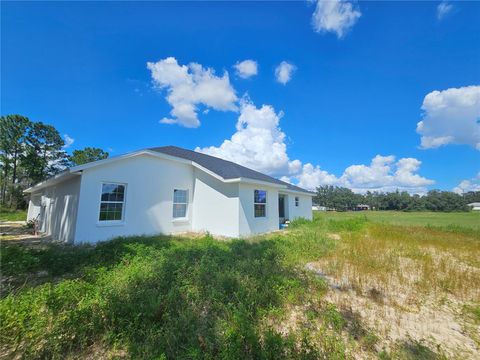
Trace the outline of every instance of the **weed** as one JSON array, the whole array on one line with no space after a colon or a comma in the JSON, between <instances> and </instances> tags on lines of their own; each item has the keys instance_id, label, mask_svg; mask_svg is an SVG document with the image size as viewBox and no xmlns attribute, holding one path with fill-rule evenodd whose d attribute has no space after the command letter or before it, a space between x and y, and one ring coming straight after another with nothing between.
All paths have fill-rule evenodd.
<instances>
[{"instance_id":1,"label":"weed","mask_svg":"<svg viewBox=\"0 0 480 360\"><path fill-rule=\"evenodd\" d=\"M326 308L324 309L323 314L325 321L332 327L336 330L338 331L342 330L345 326L346 322L342 315L338 310L334 304L327 304Z\"/></svg>"},{"instance_id":2,"label":"weed","mask_svg":"<svg viewBox=\"0 0 480 360\"><path fill-rule=\"evenodd\" d=\"M315 358L315 354L324 350L318 344L300 334L283 335L261 325L265 313L280 314L287 303L302 301L307 288L315 293L322 291L322 285L289 265L283 249L296 249L290 240L282 238L271 240L218 242L209 237L193 240L166 237L146 238L139 237L112 241L94 247L51 247L41 250L9 247L3 255L2 268L10 274L24 273L46 268L50 274L69 275L69 279L64 279L55 284L51 283L23 288L6 295L0 302L1 343L6 345L10 353L16 353L26 358L58 358L98 342L124 349L134 358L153 358L163 356L170 358L237 358L241 356L247 358ZM321 244L310 244L309 248L324 251ZM19 264L14 264L16 258L25 259Z\"/></svg>"}]
</instances>

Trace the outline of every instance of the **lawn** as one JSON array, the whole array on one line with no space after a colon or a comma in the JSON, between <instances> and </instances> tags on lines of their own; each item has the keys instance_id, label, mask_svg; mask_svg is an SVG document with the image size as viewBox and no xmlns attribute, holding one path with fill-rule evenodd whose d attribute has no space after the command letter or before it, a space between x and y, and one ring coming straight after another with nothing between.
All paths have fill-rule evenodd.
<instances>
[{"instance_id":1,"label":"lawn","mask_svg":"<svg viewBox=\"0 0 480 360\"><path fill-rule=\"evenodd\" d=\"M50 245L31 247L3 243L1 252L2 296L0 303L0 356L31 358L275 359L337 359L354 358L437 359L449 357L474 358L479 346L480 234L467 226L449 229L381 223L367 217L347 218L328 214L317 216L314 221L297 221L287 230L244 240L219 241L209 236L196 238L159 236L119 239L96 246L65 247ZM447 225L440 220L435 226Z\"/></svg>"},{"instance_id":2,"label":"lawn","mask_svg":"<svg viewBox=\"0 0 480 360\"><path fill-rule=\"evenodd\" d=\"M315 216L327 219L340 219L365 218L372 222L399 225L425 226L440 227L447 229L452 229L465 228L469 229L480 230L480 211L474 212L452 212L448 213L432 212L412 212L390 211L366 211L362 212L315 212Z\"/></svg>"},{"instance_id":3,"label":"lawn","mask_svg":"<svg viewBox=\"0 0 480 360\"><path fill-rule=\"evenodd\" d=\"M27 211L25 210L18 210L0 209L0 221L26 221L27 215Z\"/></svg>"}]
</instances>

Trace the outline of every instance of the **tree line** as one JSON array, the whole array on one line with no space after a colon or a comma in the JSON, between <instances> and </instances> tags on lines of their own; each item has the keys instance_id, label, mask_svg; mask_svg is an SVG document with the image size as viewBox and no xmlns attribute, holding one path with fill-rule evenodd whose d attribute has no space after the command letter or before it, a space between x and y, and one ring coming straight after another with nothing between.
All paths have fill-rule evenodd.
<instances>
[{"instance_id":1,"label":"tree line","mask_svg":"<svg viewBox=\"0 0 480 360\"><path fill-rule=\"evenodd\" d=\"M461 211L469 211L467 204L474 202L480 202L480 191L475 191L465 193L461 195L448 191L432 190L422 196L415 194L412 195L405 191L399 191L387 193L369 191L364 194L357 194L347 188L326 185L317 187L314 203L332 210L343 211L355 210L359 204L369 205L372 210L422 211L440 211L444 212Z\"/></svg>"},{"instance_id":2,"label":"tree line","mask_svg":"<svg viewBox=\"0 0 480 360\"><path fill-rule=\"evenodd\" d=\"M82 150L74 150L72 154L68 154L65 149L65 143L57 129L53 126L45 123L32 121L25 116L17 115L0 116L0 207L5 208L10 208L14 209L25 208L27 204L23 190L64 170L68 167L82 164L88 162L106 158L110 154L98 148L86 148Z\"/></svg>"}]
</instances>

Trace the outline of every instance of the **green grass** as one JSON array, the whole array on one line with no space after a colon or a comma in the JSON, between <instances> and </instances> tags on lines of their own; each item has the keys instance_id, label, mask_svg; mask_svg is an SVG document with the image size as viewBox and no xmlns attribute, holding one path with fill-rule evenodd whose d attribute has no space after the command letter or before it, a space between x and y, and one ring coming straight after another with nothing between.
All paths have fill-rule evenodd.
<instances>
[{"instance_id":1,"label":"green grass","mask_svg":"<svg viewBox=\"0 0 480 360\"><path fill-rule=\"evenodd\" d=\"M300 333L284 336L274 329L263 325L262 319L281 315L287 303L300 303L308 297L307 290L322 293L325 283L290 266L293 258L286 255L286 250L295 248L298 255L308 257L306 251L321 254L328 248L328 241L320 236L310 239L310 243L299 246L287 238L273 238L262 241L242 241L220 242L207 237L194 240L164 237L120 239L94 247L65 248L52 246L42 250L34 250L9 245L2 249L2 274L19 276L21 287L12 286L0 303L0 342L9 349L27 358L58 358L95 344L101 344L109 349L121 348L134 358L227 358L235 359L241 356L246 358L317 358L326 350L314 344L309 336ZM47 269L48 275L32 282L30 274Z\"/></svg>"},{"instance_id":2,"label":"green grass","mask_svg":"<svg viewBox=\"0 0 480 360\"><path fill-rule=\"evenodd\" d=\"M0 221L26 221L27 215L27 211L25 210L18 210L0 209Z\"/></svg>"},{"instance_id":3,"label":"green grass","mask_svg":"<svg viewBox=\"0 0 480 360\"><path fill-rule=\"evenodd\" d=\"M362 218L372 222L395 225L420 226L440 227L446 230L468 229L480 231L480 212L453 212L449 213L431 212L410 212L388 211L365 211L363 212L315 212L315 217L319 218L328 219L339 220L357 218Z\"/></svg>"},{"instance_id":4,"label":"green grass","mask_svg":"<svg viewBox=\"0 0 480 360\"><path fill-rule=\"evenodd\" d=\"M325 302L324 296L328 288L325 281L303 269L307 262L338 258L340 253L349 260L366 254L355 240L371 233L376 240L372 246L378 246L378 239L389 233L393 234L388 244L399 244L406 239L401 227L376 224L362 217L342 218L328 214L313 221L300 220L293 222L289 231L264 235L247 240L218 241L208 236L196 239L162 236L119 239L93 246L76 247L52 245L36 248L2 243L0 264L4 282L0 302L0 355L30 359L41 358L63 359L70 357L117 357L159 359L344 359L359 351L374 356L390 356L387 352L377 353L378 335L362 323L358 314ZM425 229L427 235L419 235L413 240L442 249L450 249L445 233L439 230L436 238L431 238L432 229ZM463 259L475 265L478 253L477 244L459 242L462 251L474 250ZM392 264L381 262L366 268L383 270ZM342 242L331 238L330 233L342 234ZM465 310L477 317L478 308ZM451 283L454 292L464 288ZM431 356L429 349L417 348ZM459 233L459 240L470 235ZM400 249L408 253L408 246Z\"/></svg>"}]
</instances>

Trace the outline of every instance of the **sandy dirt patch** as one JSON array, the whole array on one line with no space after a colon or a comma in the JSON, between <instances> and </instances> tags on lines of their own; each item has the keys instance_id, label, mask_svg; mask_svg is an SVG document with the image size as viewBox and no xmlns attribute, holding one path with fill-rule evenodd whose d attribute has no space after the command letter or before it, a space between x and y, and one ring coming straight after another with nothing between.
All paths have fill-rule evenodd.
<instances>
[{"instance_id":1,"label":"sandy dirt patch","mask_svg":"<svg viewBox=\"0 0 480 360\"><path fill-rule=\"evenodd\" d=\"M395 343L414 341L425 344L432 350L442 352L448 356L466 359L477 359L480 352L478 345L468 334L465 330L464 320L461 316L462 304L447 295L441 298L425 297L420 303L411 301L400 289L390 292L384 289L379 290L375 288L363 289L351 289L347 279L337 279L326 274L318 263L308 263L305 268L328 282L329 288L325 299L334 304L340 309L347 309L360 315L366 326L375 330L376 334L380 339L376 348L390 350ZM480 327L476 326L474 330L480 334Z\"/></svg>"}]
</instances>

